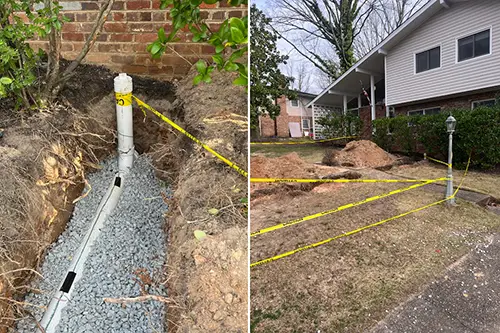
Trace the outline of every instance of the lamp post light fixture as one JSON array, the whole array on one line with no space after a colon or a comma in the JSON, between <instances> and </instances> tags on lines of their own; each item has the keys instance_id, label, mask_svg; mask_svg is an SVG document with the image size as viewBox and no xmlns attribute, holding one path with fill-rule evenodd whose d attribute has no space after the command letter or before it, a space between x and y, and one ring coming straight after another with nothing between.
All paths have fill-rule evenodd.
<instances>
[{"instance_id":1,"label":"lamp post light fixture","mask_svg":"<svg viewBox=\"0 0 500 333\"><path fill-rule=\"evenodd\" d=\"M446 190L446 198L449 198L453 196L453 185L452 164L453 152L452 148L453 138L453 132L455 131L456 123L456 119L450 115L446 120L446 125L449 136L448 159L447 185ZM447 202L451 205L455 205L456 201L454 197Z\"/></svg>"}]
</instances>

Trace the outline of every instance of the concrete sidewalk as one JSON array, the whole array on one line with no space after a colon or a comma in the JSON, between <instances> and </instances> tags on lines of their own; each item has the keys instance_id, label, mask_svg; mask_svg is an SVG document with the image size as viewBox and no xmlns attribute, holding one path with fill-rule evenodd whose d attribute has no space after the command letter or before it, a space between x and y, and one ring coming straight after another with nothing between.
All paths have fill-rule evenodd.
<instances>
[{"instance_id":1,"label":"concrete sidewalk","mask_svg":"<svg viewBox=\"0 0 500 333\"><path fill-rule=\"evenodd\" d=\"M375 327L369 333L432 333L436 332L459 333L500 333L500 235L491 238L489 243L478 246L472 252L457 263L449 270L444 278L429 285L424 291L396 309Z\"/></svg>"}]
</instances>

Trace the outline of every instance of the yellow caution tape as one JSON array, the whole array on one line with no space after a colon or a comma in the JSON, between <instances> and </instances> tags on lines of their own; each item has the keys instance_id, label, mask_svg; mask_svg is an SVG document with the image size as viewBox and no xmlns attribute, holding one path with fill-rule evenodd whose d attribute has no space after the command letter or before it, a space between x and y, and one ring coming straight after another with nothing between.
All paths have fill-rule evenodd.
<instances>
[{"instance_id":1,"label":"yellow caution tape","mask_svg":"<svg viewBox=\"0 0 500 333\"><path fill-rule=\"evenodd\" d=\"M300 252L320 246L341 238L349 236L374 227L379 226L383 224L425 209L438 205L454 198L459 191L463 183L468 172L469 167L471 159L471 155L470 153L466 169L462 178L461 182L455 191L452 196L412 210L380 221L333 237L326 239L322 241L298 248L294 250L290 251L265 259L255 262L250 264L250 268L265 264Z\"/></svg>"},{"instance_id":2,"label":"yellow caution tape","mask_svg":"<svg viewBox=\"0 0 500 333\"><path fill-rule=\"evenodd\" d=\"M472 151L469 155L468 162L463 176L462 177L461 181L459 185L454 192L452 197L455 197L458 192L462 186L465 179L467 175L471 160L471 157Z\"/></svg>"},{"instance_id":3,"label":"yellow caution tape","mask_svg":"<svg viewBox=\"0 0 500 333\"><path fill-rule=\"evenodd\" d=\"M449 180L445 176L444 178L430 179L292 179L294 178L286 179L264 178L250 178L250 183L408 183L419 182L440 181Z\"/></svg>"},{"instance_id":4,"label":"yellow caution tape","mask_svg":"<svg viewBox=\"0 0 500 333\"><path fill-rule=\"evenodd\" d=\"M399 189L383 194L367 198L363 200L345 205L329 210L318 213L301 218L293 220L279 224L251 233L251 237L257 236L269 232L287 227L301 223L310 220L334 213L350 208L354 207L370 202L391 196L400 193L420 187L427 185L431 183L435 182L435 180L431 180L424 183L418 184L413 185L406 188Z\"/></svg>"},{"instance_id":5,"label":"yellow caution tape","mask_svg":"<svg viewBox=\"0 0 500 333\"><path fill-rule=\"evenodd\" d=\"M449 167L453 167L449 163L435 159L431 157L430 157L426 155L428 154L424 153L424 159L427 159L441 164L445 165Z\"/></svg>"},{"instance_id":6,"label":"yellow caution tape","mask_svg":"<svg viewBox=\"0 0 500 333\"><path fill-rule=\"evenodd\" d=\"M329 243L340 238L349 236L374 227L379 226L383 224L391 221L425 209L435 206L451 199L453 197L450 197L418 208L392 217L348 232L326 239L322 241L298 248L291 251L287 252L265 259L250 264L251 268L261 265L266 264L291 255Z\"/></svg>"},{"instance_id":7,"label":"yellow caution tape","mask_svg":"<svg viewBox=\"0 0 500 333\"><path fill-rule=\"evenodd\" d=\"M328 139L324 139L311 141L298 141L278 142L250 142L250 144L255 145L284 145L305 144L311 144L325 142L334 141L344 139L357 138L357 136L344 136L346 137L341 137Z\"/></svg>"},{"instance_id":8,"label":"yellow caution tape","mask_svg":"<svg viewBox=\"0 0 500 333\"><path fill-rule=\"evenodd\" d=\"M132 103L132 93L123 94L121 93L115 93L116 103L117 105L124 106L130 106Z\"/></svg>"},{"instance_id":9,"label":"yellow caution tape","mask_svg":"<svg viewBox=\"0 0 500 333\"><path fill-rule=\"evenodd\" d=\"M209 147L196 138L167 117L162 114L147 104L145 103L135 96L132 96L141 108L143 107L147 109L152 112L161 119L192 140L200 146L225 163L232 168L245 177L248 177L248 172L244 170Z\"/></svg>"}]
</instances>

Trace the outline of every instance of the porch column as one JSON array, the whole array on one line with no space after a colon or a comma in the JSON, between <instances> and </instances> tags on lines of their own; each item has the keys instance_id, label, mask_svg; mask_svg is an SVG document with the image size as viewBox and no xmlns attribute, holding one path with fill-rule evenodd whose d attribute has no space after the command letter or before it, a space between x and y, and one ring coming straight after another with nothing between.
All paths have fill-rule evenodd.
<instances>
[{"instance_id":1,"label":"porch column","mask_svg":"<svg viewBox=\"0 0 500 333\"><path fill-rule=\"evenodd\" d=\"M345 95L343 95L343 114L346 115L347 113L347 103L348 105L347 96Z\"/></svg>"},{"instance_id":2,"label":"porch column","mask_svg":"<svg viewBox=\"0 0 500 333\"><path fill-rule=\"evenodd\" d=\"M315 117L314 104L312 104L312 126L313 140L317 139L316 138L315 127Z\"/></svg>"},{"instance_id":3,"label":"porch column","mask_svg":"<svg viewBox=\"0 0 500 333\"><path fill-rule=\"evenodd\" d=\"M362 98L360 94L358 94L358 111L362 106Z\"/></svg>"},{"instance_id":4,"label":"porch column","mask_svg":"<svg viewBox=\"0 0 500 333\"><path fill-rule=\"evenodd\" d=\"M370 75L370 79L371 97L371 119L372 121L375 120L376 115L375 110L376 110L375 107L375 80L374 75Z\"/></svg>"}]
</instances>

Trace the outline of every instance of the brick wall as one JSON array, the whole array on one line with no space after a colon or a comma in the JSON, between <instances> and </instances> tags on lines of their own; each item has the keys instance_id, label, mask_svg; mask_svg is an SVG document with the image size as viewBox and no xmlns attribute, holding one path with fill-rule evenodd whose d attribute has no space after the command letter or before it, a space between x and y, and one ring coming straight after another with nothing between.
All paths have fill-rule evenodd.
<instances>
[{"instance_id":1,"label":"brick wall","mask_svg":"<svg viewBox=\"0 0 500 333\"><path fill-rule=\"evenodd\" d=\"M457 96L449 97L439 100L431 102L426 102L416 103L411 105L401 106L395 106L395 113L398 115L407 115L408 111L430 108L441 107L442 111L458 108L465 109L471 109L473 101L492 99L500 92L500 86L496 90L488 92L473 93L469 94L465 94Z\"/></svg>"},{"instance_id":2,"label":"brick wall","mask_svg":"<svg viewBox=\"0 0 500 333\"><path fill-rule=\"evenodd\" d=\"M371 111L371 106L367 105L369 106L364 106L359 109L359 115L362 122L362 126L360 135L362 139L370 140L372 136L372 132ZM386 114L386 110L385 105L375 105L375 119L385 118Z\"/></svg>"},{"instance_id":3,"label":"brick wall","mask_svg":"<svg viewBox=\"0 0 500 333\"><path fill-rule=\"evenodd\" d=\"M93 48L86 57L85 62L105 65L114 70L135 74L152 75L166 79L179 78L186 74L191 66L188 61L193 64L200 58L206 58L214 52L214 48L207 44L191 43L191 33L187 30L179 32L180 38L178 42L169 44L172 49L167 48L166 53L159 59L152 59L146 50L147 45L156 39L158 29L164 27L167 34L171 31L171 19L168 10L159 10L160 0L128 0L126 1L116 1L104 27ZM72 60L77 56L91 30L99 11L99 1L79 1L71 0L59 2L63 7L63 12L71 21L64 24L62 32L62 54L64 58ZM224 2L211 5L201 4L201 17L205 19L211 28L217 29L221 22L230 17L241 17L246 15L247 7L233 7ZM31 43L36 48L40 47L46 49L46 41L38 40Z\"/></svg>"}]
</instances>

